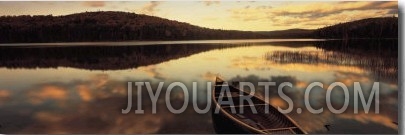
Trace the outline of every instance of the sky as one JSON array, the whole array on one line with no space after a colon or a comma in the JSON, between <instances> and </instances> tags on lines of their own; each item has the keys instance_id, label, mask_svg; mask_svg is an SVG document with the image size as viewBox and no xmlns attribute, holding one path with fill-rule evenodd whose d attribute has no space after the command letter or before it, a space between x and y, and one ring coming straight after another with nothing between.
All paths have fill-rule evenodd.
<instances>
[{"instance_id":1,"label":"sky","mask_svg":"<svg viewBox=\"0 0 405 135\"><path fill-rule=\"evenodd\" d=\"M231 30L258 31L265 31L291 29L297 28L306 29L314 29L336 24L341 22L345 22L367 18L389 16L398 16L398 1L24 1L7 1L0 1L0 16L5 15L64 15L89 11L121 11L156 16L169 19L209 28Z\"/></svg>"}]
</instances>

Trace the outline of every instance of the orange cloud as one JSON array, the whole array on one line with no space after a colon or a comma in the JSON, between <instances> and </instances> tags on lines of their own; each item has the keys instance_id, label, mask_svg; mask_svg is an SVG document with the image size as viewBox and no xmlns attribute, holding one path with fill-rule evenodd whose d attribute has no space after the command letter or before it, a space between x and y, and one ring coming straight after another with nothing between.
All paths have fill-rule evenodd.
<instances>
[{"instance_id":1,"label":"orange cloud","mask_svg":"<svg viewBox=\"0 0 405 135\"><path fill-rule=\"evenodd\" d=\"M392 14L398 14L398 2L394 1L377 2L377 1L372 2L360 1L357 2L349 1L347 2L317 2L305 4L291 4L283 6L274 7L258 6L254 8L250 6L242 8L237 8L229 10L231 13L231 17L238 20L247 21L264 21L269 22L269 26L280 26L297 28L301 27L304 28L317 28L322 27L326 25L332 25L338 22L351 21L366 18L386 16L392 16Z\"/></svg>"},{"instance_id":2,"label":"orange cloud","mask_svg":"<svg viewBox=\"0 0 405 135\"><path fill-rule=\"evenodd\" d=\"M272 13L276 15L294 15L292 16L298 15L296 16L316 17L325 16L333 14L340 13L345 11L364 10L372 10L387 9L391 9L398 8L397 3L398 2L370 2L361 1L357 2L350 2L328 3L315 3L300 5L290 5L273 9Z\"/></svg>"},{"instance_id":3,"label":"orange cloud","mask_svg":"<svg viewBox=\"0 0 405 135\"><path fill-rule=\"evenodd\" d=\"M104 7L105 6L105 2L103 1L87 1L83 2L83 5L87 7Z\"/></svg>"}]
</instances>

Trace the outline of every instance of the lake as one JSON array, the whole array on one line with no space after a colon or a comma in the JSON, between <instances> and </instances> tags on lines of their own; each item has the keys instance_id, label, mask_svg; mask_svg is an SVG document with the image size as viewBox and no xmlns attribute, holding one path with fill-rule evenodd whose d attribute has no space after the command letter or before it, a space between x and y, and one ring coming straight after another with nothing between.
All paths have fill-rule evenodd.
<instances>
[{"instance_id":1,"label":"lake","mask_svg":"<svg viewBox=\"0 0 405 135\"><path fill-rule=\"evenodd\" d=\"M398 46L398 40L361 40L347 41L333 40L329 41L319 40L276 40L270 41L250 40L222 41L159 42L129 43L100 43L77 43L72 45L56 43L38 44L26 44L4 45L0 46L0 133L215 133L212 120L211 113L199 114L194 111L190 100L185 112L181 114L173 114L167 109L164 94L169 82L184 82L190 90L189 95L184 95L181 90L176 89L172 91L170 100L175 108L180 108L186 96L191 97L191 82L197 82L197 103L200 108L204 108L207 104L207 82L214 82L216 76L221 76L226 80L247 81L256 84L260 81L289 82L293 83L294 87L284 92L293 100L294 109L304 107L304 90L311 82L318 81L326 85L336 82L341 82L348 86L350 102L347 111L341 114L336 114L326 111L320 114L313 114L304 109L300 115L294 111L288 115L298 123L303 129L309 133L398 133ZM158 82L165 82L162 92L157 101L157 114L151 114L152 103L144 87L142 104L145 114L134 114L137 103L135 91L131 113L122 114L120 109L125 109L127 105L127 82L146 81L151 82L152 88L156 90ZM361 111L357 114L353 113L353 82L360 82L364 94L368 95L374 82L379 82L380 89L379 94L379 113L365 113ZM310 96L310 102L314 104L314 108L322 107L327 110L325 96L327 85L323 89L317 88L313 89ZM270 104L283 108L287 107L287 102L278 97L276 90L270 88ZM339 109L342 105L343 93L335 89L332 93L332 103ZM263 90L258 86L257 95L263 97ZM374 111L374 104L371 104L370 112ZM329 130L323 125L330 125Z\"/></svg>"}]
</instances>

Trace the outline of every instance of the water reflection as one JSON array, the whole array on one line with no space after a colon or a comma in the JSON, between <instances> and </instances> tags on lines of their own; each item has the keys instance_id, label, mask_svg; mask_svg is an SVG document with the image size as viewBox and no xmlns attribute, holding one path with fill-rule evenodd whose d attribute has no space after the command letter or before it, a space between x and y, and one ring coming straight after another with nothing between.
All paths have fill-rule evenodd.
<instances>
[{"instance_id":1,"label":"water reflection","mask_svg":"<svg viewBox=\"0 0 405 135\"><path fill-rule=\"evenodd\" d=\"M304 130L310 133L345 133L354 132L351 130L356 130L355 133L368 133L372 132L379 133L396 133L398 128L395 123L398 119L397 108L397 102L398 92L396 87L393 88L383 82L380 87L380 105L379 114L374 114L375 106L374 108L375 101L371 104L370 112L366 114L362 106L359 106L359 114L354 114L353 91L353 85L347 85L349 89L349 105L347 110L341 114L334 114L329 111L326 104L326 88L329 86L324 86L324 89L318 88L314 88L311 92L309 101L314 109L324 108L324 112L320 114L313 114L304 109L301 114L296 113L297 108L305 108L304 103L304 91L309 83L304 80L297 80L296 77L288 76L273 76L265 78L261 78L254 75L244 77L238 76L231 79L236 81L248 81L256 84L257 89L256 94L263 99L265 100L264 87L257 86L258 82L263 81L269 81L276 82L277 85L269 88L269 103L276 107L280 107L283 109L288 109L288 103L279 97L277 89L279 84L287 81L292 83L296 87L290 88L286 88L283 92L294 101L293 108L293 112L289 114L298 124L302 126ZM332 91L332 106L335 108L341 108L343 105L343 92L338 91L336 87L333 93ZM367 93L367 96L371 91L371 86L370 82L361 80L351 80L353 84L354 81L359 81L362 85L363 92ZM323 125L331 125L329 132ZM337 78L337 81L345 78ZM363 128L369 126L374 128ZM355 127L364 127L362 128L352 128Z\"/></svg>"},{"instance_id":2,"label":"water reflection","mask_svg":"<svg viewBox=\"0 0 405 135\"><path fill-rule=\"evenodd\" d=\"M53 82L38 84L19 93L14 92L13 95L7 94L2 94L2 99L6 96L11 99L0 107L0 114L2 127L0 132L7 133L174 133L172 132L186 133L193 129L192 126L198 127L192 132L207 132L207 130L198 126L199 124L210 125L209 115L200 115L193 112L191 105L186 112L180 115L171 114L167 109L163 97L158 99L157 114L152 114L151 111L152 104L150 98L143 98L142 107L146 113L141 115L132 112L125 115L121 114L121 109L126 108L127 98L126 82L135 80L116 80L105 74L96 74L85 78L65 83ZM184 96L178 96L178 94L173 94L172 102L175 107L181 103ZM190 126L189 130L183 130L177 126L182 126ZM137 107L136 98L133 103L133 108ZM147 92L145 91L142 97L147 97ZM15 120L21 117L25 119L19 120ZM155 84L151 87L156 88L157 84ZM137 80L140 81L149 81L147 80ZM12 92L11 90L6 92Z\"/></svg>"},{"instance_id":3,"label":"water reflection","mask_svg":"<svg viewBox=\"0 0 405 135\"><path fill-rule=\"evenodd\" d=\"M366 70L371 72L376 78L383 80L387 80L393 82L397 81L398 66L397 55L397 43L390 40L387 44L381 44L381 42L346 42L343 44L337 44L337 41L331 42L321 42L316 44L317 47L323 49L321 53L319 50L313 51L279 51L271 52L266 54L267 59L273 61L283 64L283 63L287 64L292 63L308 64L312 65L316 64L335 65L341 65L347 67L359 67ZM329 43L327 45L324 43Z\"/></svg>"},{"instance_id":4,"label":"water reflection","mask_svg":"<svg viewBox=\"0 0 405 135\"><path fill-rule=\"evenodd\" d=\"M185 96L191 97L191 81L198 82L198 95L197 100L200 108L204 108L207 103L207 89L206 82L214 82L215 76L220 75L229 80L249 81L254 83L259 81L292 82L295 87L284 91L294 102L294 110L299 107L304 108L303 97L303 89L313 81L320 81L329 84L335 81L339 81L349 85L350 93L352 98L353 81L361 82L364 93L370 92L373 81L380 81L380 114L367 114L363 113L353 114L353 100L349 104L349 110L339 116L326 111L316 116L303 109L303 114L289 113L308 133L398 133L397 125L393 124L398 120L398 111L397 56L395 52L392 56L368 49L369 54L359 51L349 43L350 51L333 47L337 42L298 42L293 43L274 43L225 46L227 45L177 45L103 47L44 47L27 49L19 47L0 47L0 70L0 133L210 133L214 132L211 119L211 113L199 114L194 111L190 100L186 112L179 115L168 112L164 98L165 90L170 82L180 81L186 83L190 95L184 95L180 89L175 89L171 95L171 102L175 108L180 108ZM151 114L152 104L147 92L143 89L142 107L146 113L142 115L135 114L133 110L137 107L136 92L134 92L133 109L129 114L121 114L121 109L126 108L127 102L126 87L128 81L150 81L155 90L159 81L164 81L163 90L157 104L157 114ZM311 101L315 108L323 107L327 110L325 102L325 89L318 88L311 92ZM289 105L278 96L274 88L270 88L270 104L284 108ZM336 91L331 94L335 97L342 97L342 92ZM340 107L343 103L337 98L333 105ZM379 46L365 42L361 47L372 46ZM324 124L331 124L330 131L325 130ZM259 86L258 95L263 97L263 90ZM380 42L381 45L388 46L391 42L386 43ZM392 53L397 48L390 46Z\"/></svg>"},{"instance_id":5,"label":"water reflection","mask_svg":"<svg viewBox=\"0 0 405 135\"><path fill-rule=\"evenodd\" d=\"M215 49L242 46L247 45L245 42L240 44L203 45L194 44L178 45L156 45L134 46L54 46L56 47L38 46L30 47L0 46L0 67L15 68L46 68L69 67L94 70L115 70L126 69L155 64L170 60L189 56L198 53Z\"/></svg>"}]
</instances>

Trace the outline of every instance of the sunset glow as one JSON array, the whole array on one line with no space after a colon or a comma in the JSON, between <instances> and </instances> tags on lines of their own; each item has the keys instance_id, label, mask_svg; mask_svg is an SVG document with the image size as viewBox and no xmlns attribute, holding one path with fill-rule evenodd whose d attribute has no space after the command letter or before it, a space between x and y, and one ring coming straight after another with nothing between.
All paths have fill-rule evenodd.
<instances>
[{"instance_id":1,"label":"sunset glow","mask_svg":"<svg viewBox=\"0 0 405 135\"><path fill-rule=\"evenodd\" d=\"M188 23L199 26L218 29L256 31L280 30L297 28L308 29L314 29L343 22L375 17L392 16L398 14L398 1L352 1L340 2L334 1L324 2L316 1L308 2L296 1L292 2L272 1L176 1L125 1L121 2L117 1L91 1L83 2L75 1L63 2L0 2L0 15L64 15L89 11L119 11L150 15Z\"/></svg>"}]
</instances>

